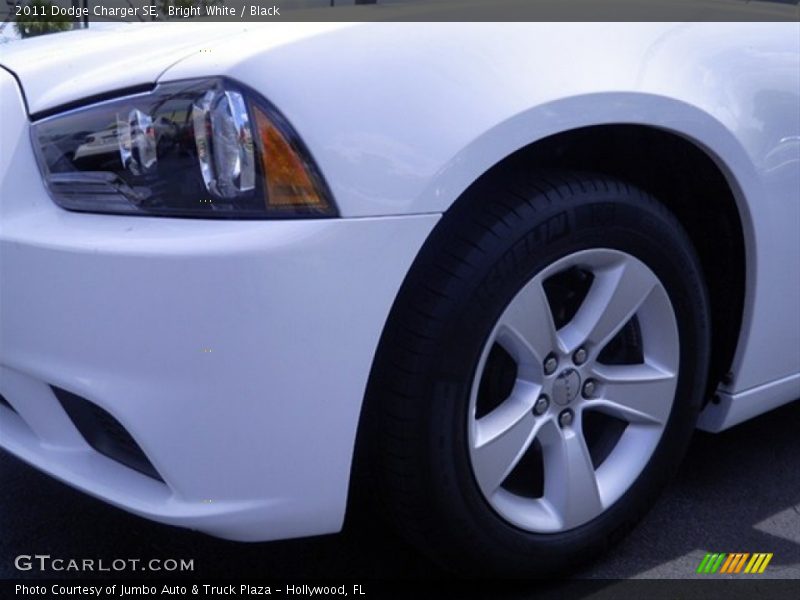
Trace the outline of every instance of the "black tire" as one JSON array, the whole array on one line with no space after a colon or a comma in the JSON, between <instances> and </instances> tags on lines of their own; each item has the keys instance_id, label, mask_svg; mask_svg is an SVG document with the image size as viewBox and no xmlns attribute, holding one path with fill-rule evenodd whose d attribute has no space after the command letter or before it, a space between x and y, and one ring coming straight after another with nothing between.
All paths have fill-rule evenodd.
<instances>
[{"instance_id":1,"label":"black tire","mask_svg":"<svg viewBox=\"0 0 800 600\"><path fill-rule=\"evenodd\" d=\"M545 173L496 177L476 183L446 214L422 250L401 289L381 339L369 385L363 421L375 484L398 531L426 554L447 568L463 573L526 577L558 575L598 555L626 534L647 511L679 465L687 447L703 398L709 361L710 327L708 300L700 265L691 243L677 219L652 196L619 180L584 174ZM553 534L532 533L515 527L492 510L477 487L469 460L465 427L470 387L484 341L506 304L527 281L552 262L578 250L598 247L617 249L633 255L650 267L667 291L677 319L680 347L677 392L664 434L644 470L627 492L600 516L576 528Z\"/></svg>"}]
</instances>

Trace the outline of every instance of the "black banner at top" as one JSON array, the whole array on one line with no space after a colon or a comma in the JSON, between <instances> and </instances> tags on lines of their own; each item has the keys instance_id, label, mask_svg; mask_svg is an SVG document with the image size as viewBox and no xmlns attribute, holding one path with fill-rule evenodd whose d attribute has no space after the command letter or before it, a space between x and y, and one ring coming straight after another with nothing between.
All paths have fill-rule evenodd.
<instances>
[{"instance_id":1,"label":"black banner at top","mask_svg":"<svg viewBox=\"0 0 800 600\"><path fill-rule=\"evenodd\" d=\"M158 21L183 22L212 21L232 22L283 21L328 21L332 22L371 21L495 22L512 21L595 21L599 22L616 21L638 22L657 21L800 21L800 0L3 0L0 13L3 24L23 19L48 21L56 19L81 24L100 21L122 21L135 22Z\"/></svg>"}]
</instances>

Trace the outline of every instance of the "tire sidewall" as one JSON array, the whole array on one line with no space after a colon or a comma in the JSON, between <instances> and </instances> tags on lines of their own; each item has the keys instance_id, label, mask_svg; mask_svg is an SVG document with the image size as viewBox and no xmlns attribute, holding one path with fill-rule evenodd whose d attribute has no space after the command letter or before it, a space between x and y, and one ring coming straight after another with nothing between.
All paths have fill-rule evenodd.
<instances>
[{"instance_id":1,"label":"tire sidewall","mask_svg":"<svg viewBox=\"0 0 800 600\"><path fill-rule=\"evenodd\" d=\"M492 569L507 571L509 566L535 564L537 571L565 568L600 551L631 528L651 504L675 470L684 453L702 403L710 341L706 293L700 268L686 234L659 204L638 202L635 194L595 191L574 193L558 202L540 208L509 226L509 231L476 266L476 277L464 282L456 309L450 311L440 341L441 348L429 371L428 439L429 470L427 474L435 511L447 522L445 527L458 533L463 548ZM642 261L654 272L666 290L676 316L680 345L679 375L673 408L661 439L643 472L617 502L592 521L566 532L548 534L532 533L513 526L494 512L477 487L470 463L467 429L470 392L479 358L490 332L511 299L536 274L558 259L580 250L606 248L627 252Z\"/></svg>"}]
</instances>

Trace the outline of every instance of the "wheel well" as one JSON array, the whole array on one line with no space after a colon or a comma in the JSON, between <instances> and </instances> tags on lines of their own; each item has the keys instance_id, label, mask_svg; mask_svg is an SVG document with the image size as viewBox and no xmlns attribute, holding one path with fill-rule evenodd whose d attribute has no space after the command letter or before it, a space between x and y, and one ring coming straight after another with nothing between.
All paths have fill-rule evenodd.
<instances>
[{"instance_id":1,"label":"wheel well","mask_svg":"<svg viewBox=\"0 0 800 600\"><path fill-rule=\"evenodd\" d=\"M733 192L721 170L707 154L692 142L676 134L646 126L624 125L609 125L583 128L554 135L529 145L502 160L481 176L473 185L485 182L487 178L506 177L509 169L552 169L595 172L628 181L655 196L675 214L687 232L699 257L711 304L712 350L706 398L710 399L718 384L727 380L738 342L743 316L746 265L743 228ZM355 447L347 517L352 518L373 505L370 494L375 484L371 471L368 435L374 428L364 422L375 420L374 408L368 400L369 391L362 410ZM465 194L448 209L448 213L459 205ZM369 380L371 386L374 376L374 366Z\"/></svg>"},{"instance_id":2,"label":"wheel well","mask_svg":"<svg viewBox=\"0 0 800 600\"><path fill-rule=\"evenodd\" d=\"M712 351L707 398L711 395L718 384L727 380L736 349L742 322L745 291L745 246L742 224L733 193L724 175L715 163L703 150L687 139L664 130L638 125L603 125L572 130L540 140L516 152L499 163L482 176L481 180L502 175L508 169L526 169L535 168L586 171L612 176L629 182L649 192L670 208L686 229L700 259L711 302Z\"/></svg>"}]
</instances>

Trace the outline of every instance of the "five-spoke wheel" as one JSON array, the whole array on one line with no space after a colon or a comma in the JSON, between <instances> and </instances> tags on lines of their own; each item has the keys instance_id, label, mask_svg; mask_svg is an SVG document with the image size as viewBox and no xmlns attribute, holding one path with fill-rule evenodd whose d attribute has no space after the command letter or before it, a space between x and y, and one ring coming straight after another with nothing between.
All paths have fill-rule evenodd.
<instances>
[{"instance_id":1,"label":"five-spoke wheel","mask_svg":"<svg viewBox=\"0 0 800 600\"><path fill-rule=\"evenodd\" d=\"M377 464L377 486L402 534L446 567L471 574L481 572L504 576L554 575L592 557L623 537L652 504L678 466L690 440L705 392L710 346L709 306L701 268L691 242L675 217L652 196L624 182L598 176L530 173L524 169L498 173L476 184L441 220L410 271L384 330L365 408Z\"/></svg>"},{"instance_id":2,"label":"five-spoke wheel","mask_svg":"<svg viewBox=\"0 0 800 600\"><path fill-rule=\"evenodd\" d=\"M471 461L477 483L491 506L503 517L523 529L540 532L554 532L573 528L598 516L628 489L649 459L662 434L672 407L676 385L679 355L677 322L667 293L652 271L637 258L617 250L593 249L570 254L541 271L516 294L498 320L485 345L472 386L468 424ZM506 386L480 385L501 368L513 371L513 382ZM569 303L576 304L566 323L557 323L555 315L564 315ZM606 352L612 346L629 359L623 361ZM590 428L584 416L596 412L599 417ZM635 329L635 336L625 334Z\"/></svg>"}]
</instances>

